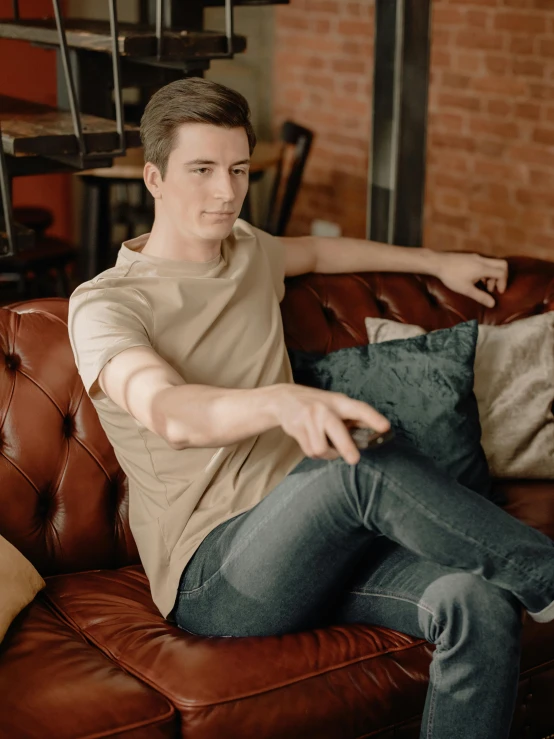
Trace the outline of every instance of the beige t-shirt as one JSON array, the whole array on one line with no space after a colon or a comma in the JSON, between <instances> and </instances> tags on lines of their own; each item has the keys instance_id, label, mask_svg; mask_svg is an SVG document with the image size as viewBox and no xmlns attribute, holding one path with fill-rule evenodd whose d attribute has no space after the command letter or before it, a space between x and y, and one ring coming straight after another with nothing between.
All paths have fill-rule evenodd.
<instances>
[{"instance_id":1,"label":"beige t-shirt","mask_svg":"<svg viewBox=\"0 0 554 739\"><path fill-rule=\"evenodd\" d=\"M101 390L96 380L105 364L121 351L134 346L150 346L189 383L232 388L253 388L294 381L285 346L279 303L284 294L284 247L280 240L237 219L230 236L222 242L221 255L207 262L176 261L141 254L148 234L122 244L115 266L76 288L69 306L69 334L79 372L130 485L129 522L150 584L153 600L165 618L173 608L182 571L204 538L217 525L257 504L285 477L304 456L299 444L279 427L226 447L174 449L110 400Z\"/></svg>"}]
</instances>

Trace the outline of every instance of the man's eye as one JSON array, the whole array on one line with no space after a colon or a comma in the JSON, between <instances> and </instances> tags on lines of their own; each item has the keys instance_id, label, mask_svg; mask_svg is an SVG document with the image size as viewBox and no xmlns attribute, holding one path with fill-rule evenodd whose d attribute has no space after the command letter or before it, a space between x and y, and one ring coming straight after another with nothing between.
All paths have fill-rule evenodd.
<instances>
[{"instance_id":1,"label":"man's eye","mask_svg":"<svg viewBox=\"0 0 554 739\"><path fill-rule=\"evenodd\" d=\"M200 168L193 170L196 173L203 174L209 171L209 169L205 167L204 168Z\"/></svg>"},{"instance_id":2,"label":"man's eye","mask_svg":"<svg viewBox=\"0 0 554 739\"><path fill-rule=\"evenodd\" d=\"M236 169L232 172L236 175L246 175L248 171L240 169Z\"/></svg>"}]
</instances>

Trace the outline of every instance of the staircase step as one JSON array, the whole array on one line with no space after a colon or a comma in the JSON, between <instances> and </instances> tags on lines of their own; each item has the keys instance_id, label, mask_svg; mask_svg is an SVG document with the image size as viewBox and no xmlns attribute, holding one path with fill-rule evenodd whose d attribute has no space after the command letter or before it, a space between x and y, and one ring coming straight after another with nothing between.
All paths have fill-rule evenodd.
<instances>
[{"instance_id":1,"label":"staircase step","mask_svg":"<svg viewBox=\"0 0 554 739\"><path fill-rule=\"evenodd\" d=\"M78 147L70 112L59 110L43 104L0 95L0 121L2 132L2 143L5 153L12 155L32 154L52 157L78 154ZM83 114L81 118L84 138L88 153L109 152L119 148L119 139L115 121L90 115ZM125 127L127 147L140 146L139 126L128 123Z\"/></svg>"},{"instance_id":2,"label":"staircase step","mask_svg":"<svg viewBox=\"0 0 554 739\"><path fill-rule=\"evenodd\" d=\"M196 58L207 58L225 53L227 40L224 33L216 31L190 31L173 29L164 31L163 48L163 58L169 60L184 60ZM110 53L112 48L109 21L69 18L64 21L68 46L72 48ZM16 21L9 19L0 19L0 38L23 40L53 46L59 46L58 34L54 19L23 19ZM153 27L139 24L118 23L118 47L121 55L131 57L155 57L157 52L157 39ZM240 53L246 49L246 37L235 35L233 39L234 52Z\"/></svg>"}]
</instances>

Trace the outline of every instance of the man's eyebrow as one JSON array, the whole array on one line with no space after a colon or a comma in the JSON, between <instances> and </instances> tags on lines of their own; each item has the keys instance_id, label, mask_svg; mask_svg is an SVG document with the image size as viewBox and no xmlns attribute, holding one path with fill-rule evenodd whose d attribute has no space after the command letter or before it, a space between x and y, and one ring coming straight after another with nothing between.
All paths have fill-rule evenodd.
<instances>
[{"instance_id":1,"label":"man's eyebrow","mask_svg":"<svg viewBox=\"0 0 554 739\"><path fill-rule=\"evenodd\" d=\"M214 165L218 163L211 160L205 160L197 159L191 161L185 162L185 166L194 165ZM243 164L249 164L251 159L243 159L232 164L231 166L235 166Z\"/></svg>"}]
</instances>

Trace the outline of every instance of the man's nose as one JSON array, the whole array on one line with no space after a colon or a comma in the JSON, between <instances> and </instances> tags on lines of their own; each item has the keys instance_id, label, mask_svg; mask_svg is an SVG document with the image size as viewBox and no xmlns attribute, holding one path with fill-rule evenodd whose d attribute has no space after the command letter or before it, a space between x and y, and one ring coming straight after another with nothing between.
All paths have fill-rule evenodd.
<instances>
[{"instance_id":1,"label":"man's nose","mask_svg":"<svg viewBox=\"0 0 554 739\"><path fill-rule=\"evenodd\" d=\"M231 175L228 173L226 173L217 178L215 195L221 199L227 201L232 201L235 196Z\"/></svg>"}]
</instances>

